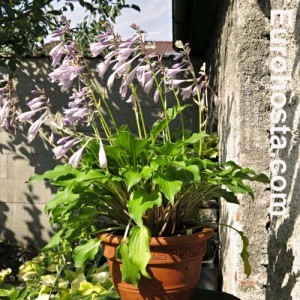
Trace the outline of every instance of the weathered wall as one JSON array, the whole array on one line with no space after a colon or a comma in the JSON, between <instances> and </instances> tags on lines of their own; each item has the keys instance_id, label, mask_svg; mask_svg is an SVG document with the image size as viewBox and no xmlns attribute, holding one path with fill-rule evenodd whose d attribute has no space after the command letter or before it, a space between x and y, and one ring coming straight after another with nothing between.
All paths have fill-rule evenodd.
<instances>
[{"instance_id":1,"label":"weathered wall","mask_svg":"<svg viewBox=\"0 0 300 300\"><path fill-rule=\"evenodd\" d=\"M281 0L266 1L254 0L243 1L223 0L219 21L219 27L211 49L210 71L214 79L214 84L222 101L219 113L219 124L221 155L223 161L232 159L243 166L248 166L259 172L270 174L273 179L272 189L261 184L254 184L255 196L254 202L248 197L240 197L241 206L222 204L221 222L227 221L238 229L242 230L248 235L250 242L249 250L251 258L252 274L248 279L243 274L243 267L239 252L241 248L241 242L238 236L233 230L222 228L220 234L223 246L222 256L223 290L246 300L250 299L257 300L300 299L300 285L299 281L300 257L299 247L300 239L299 158L299 102L300 90L299 62L300 56L299 47L300 3L296 0L285 1ZM286 207L283 216L270 216L269 212L281 212L282 208L269 210L271 201ZM271 81L271 75L292 75L292 79L282 83ZM284 40L270 41L270 31L275 28L287 29L276 36ZM282 25L278 15L272 15L275 22L271 25L271 11L282 10ZM287 53L280 49L271 50L270 46L283 46ZM284 173L282 160L286 163L286 170ZM284 125L292 129L278 129ZM282 110L286 111L286 121L283 115ZM271 162L275 166L270 173ZM286 197L287 205L281 204ZM288 141L284 147L284 138ZM277 91L281 95L274 96ZM271 113L274 117L271 123ZM269 144L273 141L273 147Z\"/></svg>"}]
</instances>

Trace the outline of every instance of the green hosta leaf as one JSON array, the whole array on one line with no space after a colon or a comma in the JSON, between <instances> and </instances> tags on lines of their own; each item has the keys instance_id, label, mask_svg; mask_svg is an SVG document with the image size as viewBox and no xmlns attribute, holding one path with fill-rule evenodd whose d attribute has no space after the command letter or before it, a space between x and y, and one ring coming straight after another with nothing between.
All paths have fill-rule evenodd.
<instances>
[{"instance_id":1,"label":"green hosta leaf","mask_svg":"<svg viewBox=\"0 0 300 300\"><path fill-rule=\"evenodd\" d=\"M165 157L159 156L157 157L150 162L150 165L151 169L156 170L158 170L159 167L163 167L165 165L169 163L169 160Z\"/></svg>"},{"instance_id":2,"label":"green hosta leaf","mask_svg":"<svg viewBox=\"0 0 300 300\"><path fill-rule=\"evenodd\" d=\"M247 236L245 236L244 232L240 231L237 231L239 234L242 240L243 244L242 253L241 251L240 255L244 263L244 273L249 277L251 273L251 266L249 260L249 254L247 250L249 244L249 240L248 240Z\"/></svg>"},{"instance_id":3,"label":"green hosta leaf","mask_svg":"<svg viewBox=\"0 0 300 300\"><path fill-rule=\"evenodd\" d=\"M183 184L183 182L182 181L169 179L161 176L158 176L153 179L154 183L158 184L160 189L168 200L172 203L170 204L174 204L174 200L175 196L180 190Z\"/></svg>"},{"instance_id":4,"label":"green hosta leaf","mask_svg":"<svg viewBox=\"0 0 300 300\"><path fill-rule=\"evenodd\" d=\"M131 187L138 183L143 177L141 173L129 170L124 173L124 176L127 188L127 191L129 191Z\"/></svg>"},{"instance_id":5,"label":"green hosta leaf","mask_svg":"<svg viewBox=\"0 0 300 300\"><path fill-rule=\"evenodd\" d=\"M191 105L178 106L178 105L171 108L167 109L167 119L163 119L158 121L154 123L150 132L150 137L153 143L156 140L159 135L167 126L170 121L175 119L182 111Z\"/></svg>"},{"instance_id":6,"label":"green hosta leaf","mask_svg":"<svg viewBox=\"0 0 300 300\"><path fill-rule=\"evenodd\" d=\"M182 147L184 143L184 142L179 140L174 143L170 142L166 142L165 145L164 145L158 149L163 155L174 155L174 156L179 154L182 153Z\"/></svg>"},{"instance_id":7,"label":"green hosta leaf","mask_svg":"<svg viewBox=\"0 0 300 300\"><path fill-rule=\"evenodd\" d=\"M150 194L145 191L141 190L137 190L139 191L133 191L130 196L130 199L127 205L129 210L129 214L132 219L133 219L138 226L143 227L143 221L142 219L144 214L147 210L152 208L154 205L160 206L162 201L162 198L160 193L156 191L152 191Z\"/></svg>"},{"instance_id":8,"label":"green hosta leaf","mask_svg":"<svg viewBox=\"0 0 300 300\"><path fill-rule=\"evenodd\" d=\"M45 209L46 212L49 212L56 208L57 206L68 203L71 203L75 201L79 198L79 195L77 194L71 193L73 192L67 189L65 189L62 191L57 192L57 193L53 199L46 204Z\"/></svg>"},{"instance_id":9,"label":"green hosta leaf","mask_svg":"<svg viewBox=\"0 0 300 300\"><path fill-rule=\"evenodd\" d=\"M218 225L224 226L232 229L237 232L240 236L242 240L243 246L242 250L240 254L244 264L244 273L249 277L251 273L251 266L249 260L250 255L249 254L248 249L249 241L247 237L243 231L240 231L236 229L236 228L230 225L223 223L218 223Z\"/></svg>"},{"instance_id":10,"label":"green hosta leaf","mask_svg":"<svg viewBox=\"0 0 300 300\"><path fill-rule=\"evenodd\" d=\"M80 282L78 287L77 292L82 295L89 295L93 293L95 293L99 294L104 291L104 288L99 285L96 286L89 282L85 281L86 282Z\"/></svg>"},{"instance_id":11,"label":"green hosta leaf","mask_svg":"<svg viewBox=\"0 0 300 300\"><path fill-rule=\"evenodd\" d=\"M152 173L152 169L148 166L144 166L141 172L137 172L130 170L128 170L124 172L124 176L127 188L127 191L129 191L131 187L135 185L141 181L143 179L148 179L151 177Z\"/></svg>"},{"instance_id":12,"label":"green hosta leaf","mask_svg":"<svg viewBox=\"0 0 300 300\"><path fill-rule=\"evenodd\" d=\"M137 265L136 265L130 260L129 255L129 248L126 242L122 242L117 249L116 255L117 257L118 258L122 260L122 264L121 268L122 278L124 282L129 283L135 286L137 286L140 278L141 276L140 271Z\"/></svg>"},{"instance_id":13,"label":"green hosta leaf","mask_svg":"<svg viewBox=\"0 0 300 300\"><path fill-rule=\"evenodd\" d=\"M98 252L101 241L98 239L90 239L88 242L82 245L78 246L74 249L73 254L72 256L75 262L75 267L79 268L83 267L85 262L88 260L93 259Z\"/></svg>"},{"instance_id":14,"label":"green hosta leaf","mask_svg":"<svg viewBox=\"0 0 300 300\"><path fill-rule=\"evenodd\" d=\"M203 138L208 136L209 135L204 132L199 132L201 133L195 133L184 141L185 144L194 144Z\"/></svg>"},{"instance_id":15,"label":"green hosta leaf","mask_svg":"<svg viewBox=\"0 0 300 300\"><path fill-rule=\"evenodd\" d=\"M14 291L13 286L11 285L2 285L0 289L0 297L9 297Z\"/></svg>"},{"instance_id":16,"label":"green hosta leaf","mask_svg":"<svg viewBox=\"0 0 300 300\"><path fill-rule=\"evenodd\" d=\"M254 198L254 194L252 189L248 186L244 185L240 183L239 185L235 185L227 184L225 185L235 194L248 194L253 198Z\"/></svg>"},{"instance_id":17,"label":"green hosta leaf","mask_svg":"<svg viewBox=\"0 0 300 300\"><path fill-rule=\"evenodd\" d=\"M52 181L56 181L59 178L66 175L71 174L77 174L79 171L75 169L73 169L71 165L67 164L63 164L65 165L60 165L56 166L53 170L49 170L44 173L40 175L35 175L30 177L29 180L30 182L43 179L48 179Z\"/></svg>"},{"instance_id":18,"label":"green hosta leaf","mask_svg":"<svg viewBox=\"0 0 300 300\"><path fill-rule=\"evenodd\" d=\"M180 181L187 183L199 183L201 178L200 173L198 166L194 165L189 165L178 171L177 170L173 172L172 171L169 173L173 174L171 175L173 178L180 179Z\"/></svg>"},{"instance_id":19,"label":"green hosta leaf","mask_svg":"<svg viewBox=\"0 0 300 300\"><path fill-rule=\"evenodd\" d=\"M147 273L146 268L147 265L151 257L150 251L150 247L149 245L151 236L149 231L147 227L143 226L142 227L136 226L130 230L130 231L128 239L129 251L129 257L132 262L136 265L138 266L139 270L142 274L143 275L148 278L151 278L149 274Z\"/></svg>"},{"instance_id":20,"label":"green hosta leaf","mask_svg":"<svg viewBox=\"0 0 300 300\"><path fill-rule=\"evenodd\" d=\"M227 202L232 203L239 204L239 203L236 196L233 192L228 191L224 189L218 188L219 189L214 189L211 193L207 194L206 197L207 199L215 197L220 197L224 198Z\"/></svg>"},{"instance_id":21,"label":"green hosta leaf","mask_svg":"<svg viewBox=\"0 0 300 300\"><path fill-rule=\"evenodd\" d=\"M59 245L61 241L62 237L61 237L64 231L62 228L61 230L56 233L52 238L50 241L43 249L45 251L49 250Z\"/></svg>"},{"instance_id":22,"label":"green hosta leaf","mask_svg":"<svg viewBox=\"0 0 300 300\"><path fill-rule=\"evenodd\" d=\"M122 275L122 279L126 282L137 286L142 273L146 278L151 278L147 271L146 272L146 267L151 257L149 245L151 237L149 231L146 226L139 227L138 225L131 229L131 230L127 241L123 241L120 245L117 250L116 256L122 260L122 265L121 269Z\"/></svg>"}]
</instances>

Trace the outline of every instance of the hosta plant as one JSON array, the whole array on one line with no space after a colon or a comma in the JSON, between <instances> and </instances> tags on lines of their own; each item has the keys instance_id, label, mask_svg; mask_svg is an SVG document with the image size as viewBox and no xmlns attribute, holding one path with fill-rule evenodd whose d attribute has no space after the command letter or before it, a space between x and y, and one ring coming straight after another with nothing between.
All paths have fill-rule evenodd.
<instances>
[{"instance_id":1,"label":"hosta plant","mask_svg":"<svg viewBox=\"0 0 300 300\"><path fill-rule=\"evenodd\" d=\"M72 89L68 105L55 113L47 96L38 86L33 92L33 99L27 102L30 111L21 112L16 103L16 94L6 77L2 82L0 123L3 128L15 133L20 123L29 123L28 137L31 141L38 133L53 146L54 157L65 161L42 175L34 175L31 180L46 179L58 189L52 200L47 203L46 210L53 222L59 225L60 229L51 242L54 247L62 237L74 243L85 232L92 238L84 244L77 246L73 253L76 267L81 268L88 259L95 257L101 242L96 235L101 232L114 232L125 235L116 255L123 261L123 278L136 286L142 275L150 278L146 268L150 258L149 241L152 236L171 236L185 233L188 228L200 229L203 224L198 223L198 209L201 203L215 197L223 197L226 201L238 204L237 194L247 194L253 197L253 191L247 183L251 181L268 182L267 176L242 167L231 161L222 164L216 160L214 140L205 130L209 115L209 108L213 106L212 99L217 103L218 99L209 88L205 65L199 70L195 70L191 59L189 46L178 41L176 47L182 50L173 56L173 66L165 66L163 60L153 49L152 43L145 41L143 31L136 25L131 25L135 33L130 39L122 40L107 23L106 30L95 37L95 42L89 46L93 57L101 56L96 72L91 71L89 63L80 50L69 29L68 24L54 34L61 36L61 42L50 51L53 70L49 73L50 81L58 83L64 93ZM134 129L120 122L112 107L112 101L103 90L102 83L110 90L117 87L121 98L132 107L132 117L136 122ZM159 111L150 124L145 121L144 102L151 97ZM186 112L193 107L198 107L198 126L194 132L186 127ZM239 231L244 243L242 255L245 262L245 270L248 275L250 270L246 248L248 242L243 233ZM105 74L109 74L107 82L103 81Z\"/></svg>"}]
</instances>

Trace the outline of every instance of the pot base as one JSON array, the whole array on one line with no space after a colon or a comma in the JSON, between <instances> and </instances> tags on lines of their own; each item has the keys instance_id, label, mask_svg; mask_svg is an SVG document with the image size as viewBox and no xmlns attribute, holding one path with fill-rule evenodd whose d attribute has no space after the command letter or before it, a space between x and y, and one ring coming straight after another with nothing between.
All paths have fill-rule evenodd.
<instances>
[{"instance_id":1,"label":"pot base","mask_svg":"<svg viewBox=\"0 0 300 300\"><path fill-rule=\"evenodd\" d=\"M122 263L115 258L116 249L123 238L121 236L107 235L102 235L103 240L102 242L104 255L108 260L109 267L112 280L122 300L190 300L198 284L200 274L202 259L206 252L207 248L207 239L211 237L213 233L213 228L204 228L201 232L189 235L173 237L166 237L152 238L150 244L150 248L152 256L147 267L147 271L150 275L151 279L142 276L137 288L122 281L122 277L120 269Z\"/></svg>"}]
</instances>

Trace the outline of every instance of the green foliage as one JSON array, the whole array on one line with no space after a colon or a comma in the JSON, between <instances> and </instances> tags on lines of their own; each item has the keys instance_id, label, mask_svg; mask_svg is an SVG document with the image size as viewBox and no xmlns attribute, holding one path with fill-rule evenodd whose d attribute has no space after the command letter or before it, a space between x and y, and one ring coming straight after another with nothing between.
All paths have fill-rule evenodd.
<instances>
[{"instance_id":1,"label":"green foliage","mask_svg":"<svg viewBox=\"0 0 300 300\"><path fill-rule=\"evenodd\" d=\"M85 244L84 239L76 241L84 244L72 250L73 246L65 240L60 239L60 242L54 247L47 246L38 256L24 263L19 270L19 280L21 284L17 286L13 286L5 283L5 277L9 275L10 270L2 270L0 273L0 295L1 299L19 300L48 299L61 299L65 300L82 299L96 300L97 299L112 299L118 297L110 280L107 265L103 262L99 253L99 243L97 248L92 246L90 241ZM85 264L76 268L72 255L81 257L81 249L75 250L80 247L88 247L89 248L87 252L91 253L91 248L96 249L90 257L89 262L85 256Z\"/></svg>"},{"instance_id":2,"label":"green foliage","mask_svg":"<svg viewBox=\"0 0 300 300\"><path fill-rule=\"evenodd\" d=\"M0 39L1 51L0 55L7 58L0 60L0 65L8 66L13 72L19 63L21 57L28 55L32 55L39 51L44 44L44 40L52 31L58 27L59 19L57 18L67 11L73 11L74 7L72 2L58 0L58 4L63 4L61 8L57 10L52 5L55 0L0 0ZM125 4L125 0L117 0L113 2L106 0L100 0L84 1L80 0L79 3L83 11L83 20L73 30L76 36L78 43L86 53L89 53L88 46L94 36L100 32L105 21L108 20L114 22L116 17L120 14L122 8L127 7L139 10L138 6Z\"/></svg>"},{"instance_id":3,"label":"green foliage","mask_svg":"<svg viewBox=\"0 0 300 300\"><path fill-rule=\"evenodd\" d=\"M58 224L62 229L58 234L59 238L53 237L52 245L62 237L70 242L80 237L82 232L87 232L91 237L100 231L119 230L125 230L129 225L129 235L118 248L118 257L122 258L123 265L122 269L123 279L136 285L141 275L148 276L145 268L149 259L149 240L151 236L168 236L177 234L187 223L196 222L193 218L201 202L220 196L232 203L238 203L236 193L253 195L252 189L244 181L251 181L268 182L268 178L262 174L257 174L248 168L244 169L232 162L221 163L205 158L198 157L193 146L200 139L201 135L193 135L185 140L170 142L164 144L159 140L154 141L152 137L145 139L138 138L127 129L123 128L111 138L110 144L104 146L109 162L108 169L99 169L98 165L92 163L91 157L98 152L99 145L95 142L90 143L79 167L75 170L66 164L58 166L38 176L33 176L31 180L48 179L52 185L57 186L58 192L46 206L46 210L50 215L53 222ZM99 241L91 239L85 243L76 247L73 253L73 258L77 267L83 266L86 261L93 258L97 252ZM242 253L247 273L249 269L247 251L247 241L243 235L244 248ZM204 143L208 140L209 135L205 135Z\"/></svg>"}]
</instances>

